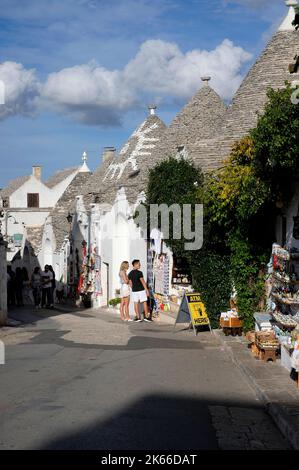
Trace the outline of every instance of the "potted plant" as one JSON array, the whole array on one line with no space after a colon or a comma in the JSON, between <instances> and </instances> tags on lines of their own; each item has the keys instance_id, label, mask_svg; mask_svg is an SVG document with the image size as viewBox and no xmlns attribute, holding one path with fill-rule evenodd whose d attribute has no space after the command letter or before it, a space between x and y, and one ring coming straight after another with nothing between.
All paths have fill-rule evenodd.
<instances>
[{"instance_id":1,"label":"potted plant","mask_svg":"<svg viewBox=\"0 0 299 470\"><path fill-rule=\"evenodd\" d=\"M118 308L120 306L121 300L120 298L113 298L115 299L110 299L108 303L111 308Z\"/></svg>"}]
</instances>

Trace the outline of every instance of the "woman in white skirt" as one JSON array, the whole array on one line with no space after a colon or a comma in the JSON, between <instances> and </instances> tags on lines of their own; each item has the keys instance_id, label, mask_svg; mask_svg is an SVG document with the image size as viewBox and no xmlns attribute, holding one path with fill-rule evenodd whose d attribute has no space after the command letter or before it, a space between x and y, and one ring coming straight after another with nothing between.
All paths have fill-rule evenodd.
<instances>
[{"instance_id":1,"label":"woman in white skirt","mask_svg":"<svg viewBox=\"0 0 299 470\"><path fill-rule=\"evenodd\" d=\"M121 287L120 290L121 301L120 308L120 315L122 320L125 321L132 321L132 320L129 315L130 290L128 277L127 272L129 268L129 262L125 261L121 263L119 274Z\"/></svg>"}]
</instances>

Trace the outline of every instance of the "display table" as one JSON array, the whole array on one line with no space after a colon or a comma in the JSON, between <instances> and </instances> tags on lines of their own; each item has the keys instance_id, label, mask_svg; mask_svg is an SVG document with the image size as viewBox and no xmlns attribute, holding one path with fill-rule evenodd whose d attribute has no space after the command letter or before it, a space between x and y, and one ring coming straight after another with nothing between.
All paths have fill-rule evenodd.
<instances>
[{"instance_id":1,"label":"display table","mask_svg":"<svg viewBox=\"0 0 299 470\"><path fill-rule=\"evenodd\" d=\"M254 314L255 324L255 331L264 331L271 330L272 326L270 322L270 321L272 318L271 314L262 312L259 312Z\"/></svg>"},{"instance_id":2,"label":"display table","mask_svg":"<svg viewBox=\"0 0 299 470\"><path fill-rule=\"evenodd\" d=\"M258 359L262 360L266 362L271 361L275 362L277 357L278 352L280 348L280 344L276 338L274 332L270 331L261 331L250 334L250 338L248 338L251 344L251 351L254 357Z\"/></svg>"}]
</instances>

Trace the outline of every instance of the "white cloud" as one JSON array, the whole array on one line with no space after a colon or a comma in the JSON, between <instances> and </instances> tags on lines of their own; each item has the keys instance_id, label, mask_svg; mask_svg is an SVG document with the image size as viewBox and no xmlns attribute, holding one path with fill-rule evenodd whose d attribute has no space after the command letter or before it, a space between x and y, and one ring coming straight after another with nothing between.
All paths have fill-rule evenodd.
<instances>
[{"instance_id":1,"label":"white cloud","mask_svg":"<svg viewBox=\"0 0 299 470\"><path fill-rule=\"evenodd\" d=\"M176 44L159 40L148 40L141 45L135 57L131 59L122 70L110 70L101 66L95 61L63 69L48 76L43 84L39 83L34 70L26 70L21 64L14 62L5 62L0 65L0 80L4 80L6 91L6 104L0 106L0 119L15 115L31 115L35 109L49 109L68 116L77 121L90 125L118 125L124 113L137 106L143 105L149 100L161 101L166 100L188 100L201 86L200 76L208 74L212 76L212 85L222 98L230 99L240 84L242 67L252 57L243 48L235 46L230 40L225 40L213 50L209 51L198 49L183 53Z\"/></svg>"},{"instance_id":2,"label":"white cloud","mask_svg":"<svg viewBox=\"0 0 299 470\"><path fill-rule=\"evenodd\" d=\"M207 74L211 75L213 86L225 100L232 97L241 80L240 72L243 66L252 56L239 46L237 48L230 40L224 40L221 44L211 51L195 49L184 54L176 44L157 40L149 40L142 44L138 53L128 64L123 71L126 83L131 82L140 92L143 88L149 92L181 98L188 98L200 87L200 77Z\"/></svg>"},{"instance_id":3,"label":"white cloud","mask_svg":"<svg viewBox=\"0 0 299 470\"><path fill-rule=\"evenodd\" d=\"M55 73L50 74L42 89L42 97L45 102L59 112L72 116L76 120L88 124L111 125L119 124L122 114L135 106L147 97L159 100L172 98L189 99L200 86L200 76L207 74L211 75L213 80L212 85L224 99L230 99L239 85L242 78L241 74L242 66L251 58L250 54L240 47L235 46L231 41L225 40L212 51L194 50L184 54L175 43L171 43L160 40L148 40L142 44L135 57L121 70L109 70L94 62L67 68Z\"/></svg>"},{"instance_id":4,"label":"white cloud","mask_svg":"<svg viewBox=\"0 0 299 470\"><path fill-rule=\"evenodd\" d=\"M17 115L33 115L35 108L35 102L36 98L39 93L39 83L36 77L34 70L27 70L19 63L8 61L6 62L0 63L0 79L4 84L4 104L1 104L0 109L0 119L4 119L10 116Z\"/></svg>"},{"instance_id":5,"label":"white cloud","mask_svg":"<svg viewBox=\"0 0 299 470\"><path fill-rule=\"evenodd\" d=\"M132 107L135 101L134 89L127 86L122 83L122 76L121 72L108 70L94 62L63 69L59 72L50 74L42 89L42 98L52 107L56 108L58 111L72 116L78 120L88 124L98 124L107 125L115 121L116 125L119 121L119 117L120 113Z\"/></svg>"}]
</instances>

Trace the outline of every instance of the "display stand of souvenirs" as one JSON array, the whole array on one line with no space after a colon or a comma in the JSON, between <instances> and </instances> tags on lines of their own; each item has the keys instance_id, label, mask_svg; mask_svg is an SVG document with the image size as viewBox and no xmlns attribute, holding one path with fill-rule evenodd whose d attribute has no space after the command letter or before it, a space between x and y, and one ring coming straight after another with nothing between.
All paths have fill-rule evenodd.
<instances>
[{"instance_id":1,"label":"display stand of souvenirs","mask_svg":"<svg viewBox=\"0 0 299 470\"><path fill-rule=\"evenodd\" d=\"M172 254L165 244L161 232L155 228L151 232L147 258L147 280L149 287L153 290L155 299L159 309L165 311L170 310L180 305L184 292L192 290L192 279L190 267L187 260L182 257L178 257Z\"/></svg>"},{"instance_id":2,"label":"display stand of souvenirs","mask_svg":"<svg viewBox=\"0 0 299 470\"><path fill-rule=\"evenodd\" d=\"M169 310L169 284L170 280L169 265L169 257L165 254L155 254L153 265L153 284L154 286L155 298L158 303L161 310Z\"/></svg>"},{"instance_id":3,"label":"display stand of souvenirs","mask_svg":"<svg viewBox=\"0 0 299 470\"><path fill-rule=\"evenodd\" d=\"M275 361L280 350L281 358L281 364L291 372L293 370L298 371L299 367L299 361L295 360L296 355L296 346L299 335L299 252L295 249L287 249L282 247L277 244L273 244L272 250L271 261L269 265L268 278L266 282L266 288L268 295L268 301L269 313L255 313L255 331L248 333L247 337L251 345L251 349L254 357L266 361L270 360Z\"/></svg>"},{"instance_id":4,"label":"display stand of souvenirs","mask_svg":"<svg viewBox=\"0 0 299 470\"><path fill-rule=\"evenodd\" d=\"M82 264L77 291L81 298L84 306L88 308L92 306L92 297L97 296L102 294L101 275L101 257L97 253L97 249L95 248L92 254L88 254L86 242L82 242Z\"/></svg>"},{"instance_id":5,"label":"display stand of souvenirs","mask_svg":"<svg viewBox=\"0 0 299 470\"><path fill-rule=\"evenodd\" d=\"M285 249L274 243L272 250L272 255L271 290L270 296L272 321L273 329L282 347L282 356L289 355L289 360L283 356L283 364L291 366L291 356L294 350L294 346L299 329L299 252L294 249L290 250Z\"/></svg>"},{"instance_id":6,"label":"display stand of souvenirs","mask_svg":"<svg viewBox=\"0 0 299 470\"><path fill-rule=\"evenodd\" d=\"M247 338L251 344L251 351L254 357L255 357L266 362L270 360L275 363L278 354L280 345L273 331L259 331L257 332L253 332L248 334Z\"/></svg>"}]
</instances>

